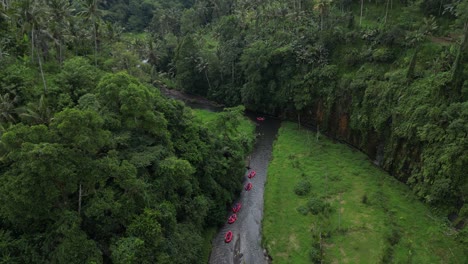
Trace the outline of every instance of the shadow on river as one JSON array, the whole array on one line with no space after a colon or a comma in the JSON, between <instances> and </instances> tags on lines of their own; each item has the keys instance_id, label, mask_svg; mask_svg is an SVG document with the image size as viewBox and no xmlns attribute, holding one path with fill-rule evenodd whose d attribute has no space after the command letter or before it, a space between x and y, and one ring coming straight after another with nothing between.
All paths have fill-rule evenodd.
<instances>
[{"instance_id":1,"label":"shadow on river","mask_svg":"<svg viewBox=\"0 0 468 264\"><path fill-rule=\"evenodd\" d=\"M261 245L261 228L263 213L264 202L263 197L268 165L271 157L273 143L280 125L280 120L266 117L264 121L257 121L254 113L245 114L257 125L256 131L257 135L257 139L253 150L250 156L250 167L257 172L255 177L249 180L245 174L244 183L251 182L254 187L249 191L242 190L238 202L242 202L242 208L237 214L238 217L236 222L230 225L227 222L228 215L226 215L226 224L221 228L212 241L212 251L210 257L209 263L216 264L241 264L239 263L256 264L267 263L269 262L266 252ZM189 96L176 91L169 91L161 89L162 93L171 98L182 100L189 106L214 111L222 111L221 106L215 104L202 98L194 97ZM233 240L229 243L224 243L224 236L229 229L233 232Z\"/></svg>"}]
</instances>

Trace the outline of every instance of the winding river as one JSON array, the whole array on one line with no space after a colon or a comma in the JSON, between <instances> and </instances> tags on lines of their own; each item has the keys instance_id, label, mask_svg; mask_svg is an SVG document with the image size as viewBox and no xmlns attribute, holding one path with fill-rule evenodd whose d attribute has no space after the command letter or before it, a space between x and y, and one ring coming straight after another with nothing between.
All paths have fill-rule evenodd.
<instances>
[{"instance_id":1,"label":"winding river","mask_svg":"<svg viewBox=\"0 0 468 264\"><path fill-rule=\"evenodd\" d=\"M266 180L268 164L271 157L273 143L280 125L280 121L275 119L267 118L263 121L259 122L251 114L247 114L252 120L258 124L256 131L257 135L257 140L253 150L250 156L250 167L257 172L255 177L251 179L245 176L244 184L251 181L253 188L249 191L242 191L238 201L242 203L242 207L238 215L237 221L230 225L226 223L220 230L213 240L212 245L213 245L209 263L216 264L229 264L252 263L259 264L264 263L268 263L268 258L265 251L261 245L261 228L264 200L263 202L264 187ZM229 243L225 243L224 240L225 233L230 229L233 233L233 240Z\"/></svg>"},{"instance_id":2,"label":"winding river","mask_svg":"<svg viewBox=\"0 0 468 264\"><path fill-rule=\"evenodd\" d=\"M216 264L230 264L253 263L257 264L270 263L266 252L261 245L261 227L262 223L264 202L263 197L268 165L270 160L274 141L276 137L280 124L279 120L267 117L264 121L257 121L255 116L252 112L245 115L257 124L256 132L257 138L255 145L249 159L251 168L256 171L256 175L253 179L248 179L246 170L244 180L244 184L251 181L253 188L249 191L242 190L241 194L237 202L242 202L242 209L237 213L238 218L236 222L230 225L227 222L228 215L226 215L226 223L217 233L212 242L212 251L210 257L209 263ZM171 98L182 100L189 106L196 108L200 108L215 111L219 111L220 107L201 98L201 100L176 91L170 91L161 89L161 92ZM228 230L233 231L233 240L229 243L224 243L224 236Z\"/></svg>"}]
</instances>

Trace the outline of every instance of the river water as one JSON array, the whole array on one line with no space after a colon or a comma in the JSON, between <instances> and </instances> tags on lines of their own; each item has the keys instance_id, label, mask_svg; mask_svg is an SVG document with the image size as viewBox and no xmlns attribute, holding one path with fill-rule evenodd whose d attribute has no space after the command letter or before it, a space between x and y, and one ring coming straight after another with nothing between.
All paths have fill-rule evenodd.
<instances>
[{"instance_id":1,"label":"river water","mask_svg":"<svg viewBox=\"0 0 468 264\"><path fill-rule=\"evenodd\" d=\"M253 122L257 124L256 132L257 136L255 145L249 159L249 166L256 171L256 176L250 180L247 176L247 169L244 176L244 185L251 181L253 188L249 191L242 190L239 198L236 202L242 203L242 208L237 214L238 218L234 224L227 224L229 213L226 214L226 223L217 233L212 242L212 251L210 257L209 263L214 264L239 264L243 263L252 264L256 264L269 263L268 257L266 251L262 248L261 243L262 234L261 229L263 215L264 201L263 197L268 165L270 160L274 141L280 126L280 120L268 117L263 121L257 121L254 113L247 113L246 116L250 118ZM221 111L220 107L208 101L200 100L182 93L174 91L161 90L162 93L171 98L183 100L189 107L207 109L213 111ZM233 240L229 243L225 243L224 238L227 231L233 231Z\"/></svg>"},{"instance_id":2,"label":"river water","mask_svg":"<svg viewBox=\"0 0 468 264\"><path fill-rule=\"evenodd\" d=\"M229 264L252 263L259 264L264 263L268 263L268 259L264 250L261 245L261 226L263 215L263 208L264 204L263 197L266 180L268 164L271 158L273 144L281 121L267 117L264 121L258 122L254 116L247 114L251 119L258 124L256 131L257 135L257 140L253 150L250 156L250 167L256 171L256 176L251 179L247 178L247 170L244 179L244 185L248 182L253 183L253 188L249 191L242 190L241 194L238 201L242 203L242 207L240 211L236 222L230 225L226 223L219 231L212 243L213 246L210 258L210 263L215 264ZM233 231L233 240L229 243L224 243L224 236L228 230Z\"/></svg>"}]
</instances>

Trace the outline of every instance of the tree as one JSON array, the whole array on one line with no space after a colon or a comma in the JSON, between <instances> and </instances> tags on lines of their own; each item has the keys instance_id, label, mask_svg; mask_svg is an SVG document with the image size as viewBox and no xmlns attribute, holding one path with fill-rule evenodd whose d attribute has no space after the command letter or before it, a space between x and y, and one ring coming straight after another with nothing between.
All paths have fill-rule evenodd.
<instances>
[{"instance_id":1,"label":"tree","mask_svg":"<svg viewBox=\"0 0 468 264\"><path fill-rule=\"evenodd\" d=\"M320 18L320 30L323 30L323 26L325 17L328 15L329 10L332 0L317 0L315 1L314 10L318 11Z\"/></svg>"},{"instance_id":2,"label":"tree","mask_svg":"<svg viewBox=\"0 0 468 264\"><path fill-rule=\"evenodd\" d=\"M93 65L86 59L81 57L74 57L67 60L63 63L62 71L57 75L56 82L57 86L61 89L55 92L58 94L61 94L65 92L70 95L71 98L74 103L78 102L79 98L85 94L93 92L99 82L102 75L101 71Z\"/></svg>"},{"instance_id":3,"label":"tree","mask_svg":"<svg viewBox=\"0 0 468 264\"><path fill-rule=\"evenodd\" d=\"M37 56L42 79L44 88L44 93L47 93L47 86L42 66L41 58L42 54L39 54L39 49L37 48L36 39L38 35L38 30L41 34L38 36L44 35L48 35L48 32L41 25L47 24L46 17L48 16L48 12L47 5L41 0L36 1L32 0L27 0L23 1L18 1L18 8L16 9L23 32L30 31L31 47L31 61L34 62L34 50L37 49ZM39 38L38 41L43 41L43 38Z\"/></svg>"},{"instance_id":4,"label":"tree","mask_svg":"<svg viewBox=\"0 0 468 264\"><path fill-rule=\"evenodd\" d=\"M32 125L46 124L47 126L51 122L53 118L53 114L51 110L48 105L47 101L42 94L38 102L32 102L27 104L29 105L22 107L18 108L17 111L20 117L24 123L28 123Z\"/></svg>"},{"instance_id":5,"label":"tree","mask_svg":"<svg viewBox=\"0 0 468 264\"><path fill-rule=\"evenodd\" d=\"M360 15L359 26L363 25L362 24L363 10L363 8L364 0L361 0L360 11Z\"/></svg>"},{"instance_id":6,"label":"tree","mask_svg":"<svg viewBox=\"0 0 468 264\"><path fill-rule=\"evenodd\" d=\"M429 18L424 18L422 24L417 31L413 33L410 37L407 37L411 46L415 47L415 50L411 59L407 72L406 76L407 80L411 80L414 76L414 72L416 64L417 56L421 48L421 43L425 40L427 35L430 35L433 31L437 29L437 25L434 17L432 16Z\"/></svg>"},{"instance_id":7,"label":"tree","mask_svg":"<svg viewBox=\"0 0 468 264\"><path fill-rule=\"evenodd\" d=\"M98 31L98 27L102 13L100 9L99 8L99 0L84 0L81 2L83 10L78 13L81 16L85 18L86 22L90 22L93 28L94 52L95 66L97 66L98 44L97 37Z\"/></svg>"},{"instance_id":8,"label":"tree","mask_svg":"<svg viewBox=\"0 0 468 264\"><path fill-rule=\"evenodd\" d=\"M57 60L61 65L63 61L63 46L66 40L64 36L69 30L71 17L74 10L70 2L66 0L47 0L51 11L51 22L49 25L56 45L57 55Z\"/></svg>"},{"instance_id":9,"label":"tree","mask_svg":"<svg viewBox=\"0 0 468 264\"><path fill-rule=\"evenodd\" d=\"M55 236L55 241L56 245L51 253L51 263L74 263L78 264L83 263L102 263L102 253L97 246L96 242L88 238L87 234L81 229L81 218L76 212L70 211L63 211L59 219L55 224L56 229L53 233Z\"/></svg>"},{"instance_id":10,"label":"tree","mask_svg":"<svg viewBox=\"0 0 468 264\"><path fill-rule=\"evenodd\" d=\"M464 80L462 72L463 72L462 62L464 57L464 53L466 53L468 45L468 1L459 1L454 4L447 6L447 10L452 13L457 17L457 24L461 26L463 35L459 47L456 58L453 64L452 69L452 74L451 79L454 91L457 97L461 97L461 88Z\"/></svg>"},{"instance_id":11,"label":"tree","mask_svg":"<svg viewBox=\"0 0 468 264\"><path fill-rule=\"evenodd\" d=\"M175 63L176 77L178 84L184 91L195 94L206 95L206 90L201 83L204 83L199 79L202 79L199 73L196 69L199 64L197 60L198 56L199 58L198 50L193 39L190 35L183 38L178 45L174 59Z\"/></svg>"},{"instance_id":12,"label":"tree","mask_svg":"<svg viewBox=\"0 0 468 264\"><path fill-rule=\"evenodd\" d=\"M130 241L127 239L121 242L117 252L121 255L123 250L123 246L129 244L128 242L132 241L132 247L137 247L138 250L132 258L138 260L134 263L158 263L158 252L162 252L160 248L165 240L161 225L158 221L159 215L158 211L150 209L145 209L142 214L138 215L128 228L127 233L131 239ZM143 241L143 246L142 244L138 241Z\"/></svg>"},{"instance_id":13,"label":"tree","mask_svg":"<svg viewBox=\"0 0 468 264\"><path fill-rule=\"evenodd\" d=\"M4 123L9 122L13 122L13 124L16 120L16 96L12 98L10 94L8 93L4 93L6 94L0 95L0 122Z\"/></svg>"},{"instance_id":14,"label":"tree","mask_svg":"<svg viewBox=\"0 0 468 264\"><path fill-rule=\"evenodd\" d=\"M99 114L91 110L80 110L72 108L73 109L66 109L56 114L52 123L51 122L51 127L59 138L61 143L83 151L87 153L95 154L96 153L110 142L110 132L103 129L104 121L99 115Z\"/></svg>"}]
</instances>

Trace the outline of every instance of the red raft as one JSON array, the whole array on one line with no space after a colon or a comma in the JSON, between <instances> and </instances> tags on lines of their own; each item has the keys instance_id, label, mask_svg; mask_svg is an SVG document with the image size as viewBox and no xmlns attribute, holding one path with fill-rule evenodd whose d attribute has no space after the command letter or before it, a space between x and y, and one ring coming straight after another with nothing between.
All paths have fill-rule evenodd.
<instances>
[{"instance_id":1,"label":"red raft","mask_svg":"<svg viewBox=\"0 0 468 264\"><path fill-rule=\"evenodd\" d=\"M233 213L236 213L240 211L242 205L240 204L242 203L236 203L232 208Z\"/></svg>"},{"instance_id":2,"label":"red raft","mask_svg":"<svg viewBox=\"0 0 468 264\"><path fill-rule=\"evenodd\" d=\"M231 231L228 231L225 236L225 243L227 243L231 242L231 241L233 237L233 235Z\"/></svg>"},{"instance_id":3,"label":"red raft","mask_svg":"<svg viewBox=\"0 0 468 264\"><path fill-rule=\"evenodd\" d=\"M255 177L256 173L257 172L253 170L248 174L248 178L252 178Z\"/></svg>"},{"instance_id":4,"label":"red raft","mask_svg":"<svg viewBox=\"0 0 468 264\"><path fill-rule=\"evenodd\" d=\"M253 186L252 183L248 182L250 183L248 183L245 185L245 189L246 191L250 191L251 190Z\"/></svg>"},{"instance_id":5,"label":"red raft","mask_svg":"<svg viewBox=\"0 0 468 264\"><path fill-rule=\"evenodd\" d=\"M257 117L257 121L263 121L266 119L263 117Z\"/></svg>"},{"instance_id":6,"label":"red raft","mask_svg":"<svg viewBox=\"0 0 468 264\"><path fill-rule=\"evenodd\" d=\"M232 214L229 218L228 221L229 224L233 224L237 219L237 215L236 214Z\"/></svg>"}]
</instances>

